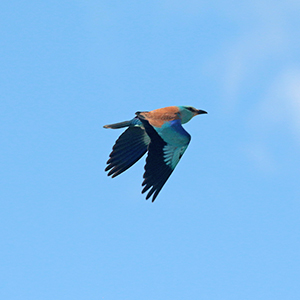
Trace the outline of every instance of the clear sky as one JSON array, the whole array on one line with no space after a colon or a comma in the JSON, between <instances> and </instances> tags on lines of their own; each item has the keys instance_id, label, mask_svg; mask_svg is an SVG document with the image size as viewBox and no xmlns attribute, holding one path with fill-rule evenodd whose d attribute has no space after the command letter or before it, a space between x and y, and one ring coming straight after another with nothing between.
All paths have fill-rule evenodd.
<instances>
[{"instance_id":1,"label":"clear sky","mask_svg":"<svg viewBox=\"0 0 300 300\"><path fill-rule=\"evenodd\" d=\"M42 299L117 300L195 299L216 300L300 299L300 33L300 1L198 1L194 0L110 1L13 1L0 3L0 92L1 167L0 173L0 298L10 300ZM115 180L106 176L104 168L114 142L122 130L103 129L102 125L131 119L136 111L150 110L170 105L189 105L208 111L208 115L198 116L184 127L193 136L189 147L169 180L154 203L145 200L141 192L144 159Z\"/></svg>"}]
</instances>

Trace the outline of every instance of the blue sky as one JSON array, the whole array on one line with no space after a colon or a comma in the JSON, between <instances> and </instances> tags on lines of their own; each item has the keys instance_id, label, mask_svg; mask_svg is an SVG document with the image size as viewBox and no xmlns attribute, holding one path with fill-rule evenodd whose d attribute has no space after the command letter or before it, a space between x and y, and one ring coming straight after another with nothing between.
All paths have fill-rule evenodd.
<instances>
[{"instance_id":1,"label":"blue sky","mask_svg":"<svg viewBox=\"0 0 300 300\"><path fill-rule=\"evenodd\" d=\"M300 299L300 194L299 190L300 142L300 72L299 1L176 1L5 1L0 6L1 115L0 182L0 299L106 299L207 299L212 300L257 299ZM136 111L150 110L171 105L190 105L210 112L193 120L184 127L193 136L190 145L176 169L153 204L140 194L144 159L118 178L111 179L103 172L114 141L122 131L102 129L103 125L132 118Z\"/></svg>"}]
</instances>

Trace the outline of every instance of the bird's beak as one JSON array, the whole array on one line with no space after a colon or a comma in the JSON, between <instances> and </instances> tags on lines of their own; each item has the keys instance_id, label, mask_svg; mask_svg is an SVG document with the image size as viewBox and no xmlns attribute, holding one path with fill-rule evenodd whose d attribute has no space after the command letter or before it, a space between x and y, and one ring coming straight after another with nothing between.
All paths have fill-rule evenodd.
<instances>
[{"instance_id":1,"label":"bird's beak","mask_svg":"<svg viewBox=\"0 0 300 300\"><path fill-rule=\"evenodd\" d=\"M196 115L203 114L207 114L207 112L203 110L197 110L196 113Z\"/></svg>"}]
</instances>

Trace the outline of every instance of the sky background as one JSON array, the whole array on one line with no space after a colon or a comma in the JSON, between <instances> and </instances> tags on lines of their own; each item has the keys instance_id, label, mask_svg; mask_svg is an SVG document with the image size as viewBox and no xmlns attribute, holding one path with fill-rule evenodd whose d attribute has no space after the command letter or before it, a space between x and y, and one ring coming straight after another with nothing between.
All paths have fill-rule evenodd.
<instances>
[{"instance_id":1,"label":"sky background","mask_svg":"<svg viewBox=\"0 0 300 300\"><path fill-rule=\"evenodd\" d=\"M178 299L231 300L300 299L300 81L300 1L198 1L194 0L126 1L12 1L0 3L0 92L1 167L0 173L0 299L23 299L72 299L93 300ZM146 201L141 192L144 158L128 171L114 179L108 178L104 171L110 151L121 130L103 130L102 125L131 119L136 111L150 110L171 105L189 105L208 111L208 115L198 116L184 127L193 136L189 147L155 202Z\"/></svg>"}]
</instances>

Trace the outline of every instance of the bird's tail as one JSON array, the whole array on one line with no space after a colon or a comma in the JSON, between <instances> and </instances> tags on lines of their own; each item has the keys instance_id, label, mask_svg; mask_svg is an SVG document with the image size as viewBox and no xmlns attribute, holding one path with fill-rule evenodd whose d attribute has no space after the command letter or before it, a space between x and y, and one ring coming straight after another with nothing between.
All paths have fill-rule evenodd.
<instances>
[{"instance_id":1,"label":"bird's tail","mask_svg":"<svg viewBox=\"0 0 300 300\"><path fill-rule=\"evenodd\" d=\"M121 122L112 124L105 125L102 127L106 128L117 129L127 127L143 127L142 122L137 118L139 117L134 117L132 120L126 121Z\"/></svg>"},{"instance_id":2,"label":"bird's tail","mask_svg":"<svg viewBox=\"0 0 300 300\"><path fill-rule=\"evenodd\" d=\"M102 127L106 128L117 129L125 127L129 127L132 123L132 120L128 121L125 121L117 123L105 125Z\"/></svg>"}]
</instances>

